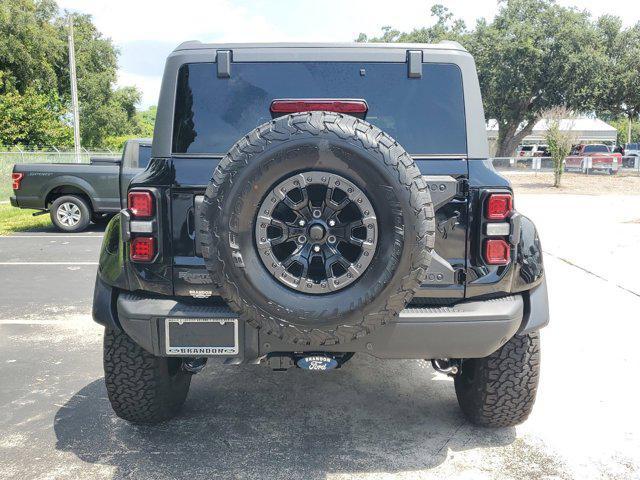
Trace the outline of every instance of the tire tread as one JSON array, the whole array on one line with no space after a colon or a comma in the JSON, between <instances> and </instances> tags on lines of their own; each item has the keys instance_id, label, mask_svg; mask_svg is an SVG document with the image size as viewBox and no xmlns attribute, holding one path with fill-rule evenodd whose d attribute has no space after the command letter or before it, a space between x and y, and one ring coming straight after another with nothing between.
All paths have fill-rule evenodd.
<instances>
[{"instance_id":1,"label":"tire tread","mask_svg":"<svg viewBox=\"0 0 640 480\"><path fill-rule=\"evenodd\" d=\"M309 345L333 345L350 341L370 333L373 329L390 321L404 308L425 279L435 241L435 224L433 207L427 185L413 160L397 142L378 128L352 116L326 112L306 112L281 117L259 127L236 143L219 163L205 192L200 235L203 256L214 284L231 308L250 324L284 341ZM264 151L272 143L288 139L304 133L311 135L330 134L341 140L347 140L357 144L369 152L393 173L409 194L411 207L416 218L415 239L411 253L411 268L398 283L398 288L389 295L385 306L378 312L371 313L365 312L362 304L353 307L363 309L361 321L355 325L340 325L332 329L305 329L281 317L277 318L256 306L245 301L236 283L228 272L229 267L219 253L222 235L215 221L209 220L218 217L223 207L225 194L233 184L234 178L242 168L250 162L252 154Z\"/></svg>"},{"instance_id":2,"label":"tire tread","mask_svg":"<svg viewBox=\"0 0 640 480\"><path fill-rule=\"evenodd\" d=\"M539 380L540 360L540 344L539 332L523 335L516 335L495 352L484 358L463 361L461 374L456 377L455 384L458 401L463 412L472 423L482 426L493 427L505 427L517 425L527 419L534 405Z\"/></svg>"},{"instance_id":3,"label":"tire tread","mask_svg":"<svg viewBox=\"0 0 640 480\"><path fill-rule=\"evenodd\" d=\"M118 416L132 423L153 424L166 420L174 416L182 406L189 390L191 375L180 370L172 375L168 367L170 362L180 360L154 356L135 343L124 331L106 328L104 338L104 359L105 382L109 399L113 409Z\"/></svg>"}]
</instances>

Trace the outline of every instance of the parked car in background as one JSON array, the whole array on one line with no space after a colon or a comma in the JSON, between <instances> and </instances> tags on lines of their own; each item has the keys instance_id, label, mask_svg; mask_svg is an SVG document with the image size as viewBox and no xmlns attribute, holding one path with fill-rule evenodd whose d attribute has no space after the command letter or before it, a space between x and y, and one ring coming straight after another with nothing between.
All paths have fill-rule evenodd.
<instances>
[{"instance_id":1,"label":"parked car in background","mask_svg":"<svg viewBox=\"0 0 640 480\"><path fill-rule=\"evenodd\" d=\"M67 232L81 232L92 222L100 222L117 212L126 205L126 190L130 180L147 166L151 157L151 139L135 139L127 141L121 158L92 158L89 164L68 163L56 164L47 163L15 164L12 175L12 185L14 193L10 200L14 207L39 210L43 212L49 212L53 223L59 230Z\"/></svg>"},{"instance_id":2,"label":"parked car in background","mask_svg":"<svg viewBox=\"0 0 640 480\"><path fill-rule=\"evenodd\" d=\"M619 153L612 153L609 147L603 144L579 144L573 148L569 156L565 157L565 171L578 171L584 173L589 173L597 171L613 174L617 173L622 163L622 155Z\"/></svg>"},{"instance_id":3,"label":"parked car in background","mask_svg":"<svg viewBox=\"0 0 640 480\"><path fill-rule=\"evenodd\" d=\"M550 154L547 145L537 145L536 148L535 152L533 154L534 157L550 157Z\"/></svg>"},{"instance_id":4,"label":"parked car in background","mask_svg":"<svg viewBox=\"0 0 640 480\"><path fill-rule=\"evenodd\" d=\"M543 157L548 156L548 145L520 145L516 150L516 157Z\"/></svg>"},{"instance_id":5,"label":"parked car in background","mask_svg":"<svg viewBox=\"0 0 640 480\"><path fill-rule=\"evenodd\" d=\"M640 156L640 143L626 143L624 147L624 155L627 156Z\"/></svg>"},{"instance_id":6,"label":"parked car in background","mask_svg":"<svg viewBox=\"0 0 640 480\"><path fill-rule=\"evenodd\" d=\"M635 168L639 162L640 158L640 143L628 143L624 145L623 160L623 166L629 168Z\"/></svg>"}]
</instances>

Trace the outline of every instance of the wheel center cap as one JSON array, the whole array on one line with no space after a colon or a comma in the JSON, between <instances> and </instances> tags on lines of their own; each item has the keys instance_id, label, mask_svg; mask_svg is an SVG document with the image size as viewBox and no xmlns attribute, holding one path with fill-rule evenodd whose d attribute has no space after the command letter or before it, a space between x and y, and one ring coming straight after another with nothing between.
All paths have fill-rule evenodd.
<instances>
[{"instance_id":1,"label":"wheel center cap","mask_svg":"<svg viewBox=\"0 0 640 480\"><path fill-rule=\"evenodd\" d=\"M312 240L317 241L321 240L324 237L325 233L325 229L320 225L316 224L316 225L311 226L309 230L309 236Z\"/></svg>"}]
</instances>

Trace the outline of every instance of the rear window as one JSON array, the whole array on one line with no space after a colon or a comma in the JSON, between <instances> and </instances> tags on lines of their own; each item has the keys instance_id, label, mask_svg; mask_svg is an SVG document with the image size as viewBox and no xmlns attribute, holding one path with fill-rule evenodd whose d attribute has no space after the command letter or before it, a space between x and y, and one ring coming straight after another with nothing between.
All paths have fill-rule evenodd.
<instances>
[{"instance_id":1,"label":"rear window","mask_svg":"<svg viewBox=\"0 0 640 480\"><path fill-rule=\"evenodd\" d=\"M143 145L139 145L138 168L146 168L151 158L151 145Z\"/></svg>"},{"instance_id":2,"label":"rear window","mask_svg":"<svg viewBox=\"0 0 640 480\"><path fill-rule=\"evenodd\" d=\"M296 63L233 63L231 78L217 78L216 63L203 63L183 65L179 70L173 134L173 152L180 154L223 154L241 137L259 125L271 120L270 104L274 99L297 98L322 98L365 99L369 107L366 120L390 134L412 154L466 154L466 135L462 78L458 66L450 64L424 64L422 79L407 78L407 65L403 63L356 63L300 62Z\"/></svg>"},{"instance_id":3,"label":"rear window","mask_svg":"<svg viewBox=\"0 0 640 480\"><path fill-rule=\"evenodd\" d=\"M531 151L533 150L533 146L523 146L521 149L521 151L526 151L524 152Z\"/></svg>"},{"instance_id":4,"label":"rear window","mask_svg":"<svg viewBox=\"0 0 640 480\"><path fill-rule=\"evenodd\" d=\"M605 145L586 145L584 149L584 153L609 153L609 148Z\"/></svg>"},{"instance_id":5,"label":"rear window","mask_svg":"<svg viewBox=\"0 0 640 480\"><path fill-rule=\"evenodd\" d=\"M640 144L636 143L629 143L631 144L627 144L625 148L629 150L638 150Z\"/></svg>"}]
</instances>

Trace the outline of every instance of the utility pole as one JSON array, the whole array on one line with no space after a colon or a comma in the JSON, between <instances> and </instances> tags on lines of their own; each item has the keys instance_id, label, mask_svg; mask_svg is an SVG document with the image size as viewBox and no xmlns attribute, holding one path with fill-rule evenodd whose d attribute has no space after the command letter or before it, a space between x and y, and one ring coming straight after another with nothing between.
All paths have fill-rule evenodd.
<instances>
[{"instance_id":1,"label":"utility pole","mask_svg":"<svg viewBox=\"0 0 640 480\"><path fill-rule=\"evenodd\" d=\"M80 152L81 150L81 144L79 126L79 113L77 89L75 54L73 27L73 14L68 14L68 32L69 64L71 88L73 117L74 137L75 158L77 163L81 162Z\"/></svg>"}]
</instances>

